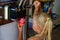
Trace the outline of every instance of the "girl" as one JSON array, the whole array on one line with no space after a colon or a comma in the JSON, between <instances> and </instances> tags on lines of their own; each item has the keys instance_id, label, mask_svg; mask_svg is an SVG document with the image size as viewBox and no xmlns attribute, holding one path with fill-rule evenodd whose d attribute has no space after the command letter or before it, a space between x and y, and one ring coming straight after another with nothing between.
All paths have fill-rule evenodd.
<instances>
[{"instance_id":1,"label":"girl","mask_svg":"<svg viewBox=\"0 0 60 40\"><path fill-rule=\"evenodd\" d=\"M50 10L50 7L47 13L44 13L40 2L38 1L34 1L35 11L34 9L33 20L33 29L37 34L34 36L27 39L28 40L45 40L43 39L47 40L51 40L51 36L52 28L52 21L49 15L48 14Z\"/></svg>"}]
</instances>

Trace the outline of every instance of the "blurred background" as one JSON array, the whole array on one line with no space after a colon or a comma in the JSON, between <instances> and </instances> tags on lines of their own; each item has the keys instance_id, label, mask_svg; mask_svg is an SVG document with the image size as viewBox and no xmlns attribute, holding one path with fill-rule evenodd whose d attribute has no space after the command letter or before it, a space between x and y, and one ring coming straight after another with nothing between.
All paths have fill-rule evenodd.
<instances>
[{"instance_id":1,"label":"blurred background","mask_svg":"<svg viewBox=\"0 0 60 40\"><path fill-rule=\"evenodd\" d=\"M22 0L0 0L0 40L17 40L18 36L18 32L17 23L19 21L16 21L23 17L27 20L26 25L28 25L24 27L23 31L26 32L25 34L23 33L25 35L25 39L27 37L28 38L36 34L33 30L32 27L32 17L34 10L34 6L33 8L32 3L35 1L33 0L25 0L28 2L24 3L26 1L24 0L20 1ZM50 14L54 24L53 29L52 36L52 40L60 40L60 3L59 5L60 1L60 0L50 0L46 1L41 1L43 6L42 6L44 10L44 12L47 12L49 7L51 7L51 11ZM20 6L19 3L21 2L22 2ZM52 2L52 3L51 4L51 2ZM44 5L45 5L45 6L44 7ZM53 6L50 6L51 5ZM6 12L6 10L7 10L7 11ZM33 32L34 32L34 33L33 34Z\"/></svg>"}]
</instances>

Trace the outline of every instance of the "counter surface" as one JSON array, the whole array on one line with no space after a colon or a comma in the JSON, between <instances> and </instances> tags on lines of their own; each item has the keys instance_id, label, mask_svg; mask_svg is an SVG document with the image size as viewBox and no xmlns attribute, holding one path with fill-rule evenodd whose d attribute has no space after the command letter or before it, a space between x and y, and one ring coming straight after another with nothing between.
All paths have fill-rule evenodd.
<instances>
[{"instance_id":1,"label":"counter surface","mask_svg":"<svg viewBox=\"0 0 60 40\"><path fill-rule=\"evenodd\" d=\"M5 20L0 18L0 26L6 24L13 22L12 20Z\"/></svg>"}]
</instances>

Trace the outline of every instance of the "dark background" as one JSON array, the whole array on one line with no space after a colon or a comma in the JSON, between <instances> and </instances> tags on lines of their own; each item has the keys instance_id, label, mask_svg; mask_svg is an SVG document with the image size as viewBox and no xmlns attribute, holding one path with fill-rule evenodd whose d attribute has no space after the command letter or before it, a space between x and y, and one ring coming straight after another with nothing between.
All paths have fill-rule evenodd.
<instances>
[{"instance_id":1,"label":"dark background","mask_svg":"<svg viewBox=\"0 0 60 40\"><path fill-rule=\"evenodd\" d=\"M8 2L15 1L19 1L17 0L0 0L0 2Z\"/></svg>"}]
</instances>

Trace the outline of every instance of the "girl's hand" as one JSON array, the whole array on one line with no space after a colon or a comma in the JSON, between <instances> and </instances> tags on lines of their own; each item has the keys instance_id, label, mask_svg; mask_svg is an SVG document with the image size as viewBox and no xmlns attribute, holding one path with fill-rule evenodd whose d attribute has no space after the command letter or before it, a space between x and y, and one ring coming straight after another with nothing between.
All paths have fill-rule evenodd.
<instances>
[{"instance_id":1,"label":"girl's hand","mask_svg":"<svg viewBox=\"0 0 60 40\"><path fill-rule=\"evenodd\" d=\"M19 31L22 31L22 28L25 23L25 19L23 18L21 18L18 23L18 27Z\"/></svg>"}]
</instances>

